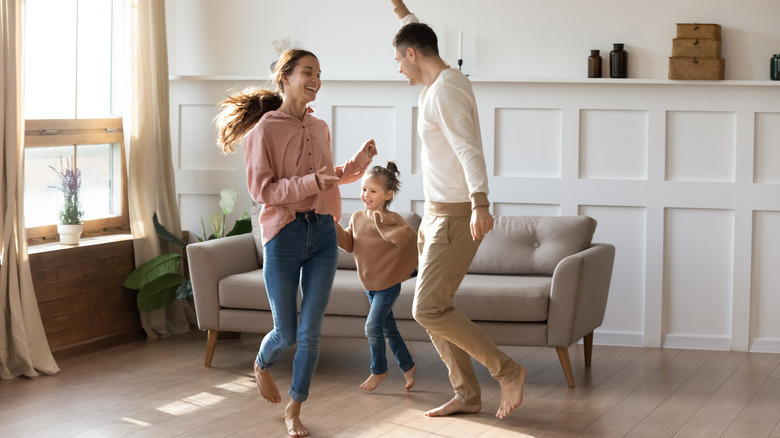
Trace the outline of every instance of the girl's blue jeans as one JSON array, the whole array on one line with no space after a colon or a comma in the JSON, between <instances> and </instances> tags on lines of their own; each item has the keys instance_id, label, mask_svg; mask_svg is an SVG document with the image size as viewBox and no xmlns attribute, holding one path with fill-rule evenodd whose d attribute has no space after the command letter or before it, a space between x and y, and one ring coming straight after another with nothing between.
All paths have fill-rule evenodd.
<instances>
[{"instance_id":1,"label":"girl's blue jeans","mask_svg":"<svg viewBox=\"0 0 780 438\"><path fill-rule=\"evenodd\" d=\"M379 291L366 291L370 305L370 309L365 326L365 333L369 343L371 360L370 367L372 374L384 374L387 370L387 365L385 339L389 346L401 370L405 372L411 369L414 365L411 355L397 327L392 311L393 306L400 295L401 285L400 283L387 289Z\"/></svg>"},{"instance_id":2,"label":"girl's blue jeans","mask_svg":"<svg viewBox=\"0 0 780 438\"><path fill-rule=\"evenodd\" d=\"M337 238L333 217L329 215L319 215L312 212L296 213L296 219L287 225L263 247L263 274L275 328L265 336L261 343L256 362L261 369L268 368L276 362L282 351L298 343L293 361L292 380L289 395L294 401L303 402L308 397L311 381L318 361L322 322L325 309L328 302L336 270L338 253ZM297 304L299 286L301 293L300 319Z\"/></svg>"}]
</instances>

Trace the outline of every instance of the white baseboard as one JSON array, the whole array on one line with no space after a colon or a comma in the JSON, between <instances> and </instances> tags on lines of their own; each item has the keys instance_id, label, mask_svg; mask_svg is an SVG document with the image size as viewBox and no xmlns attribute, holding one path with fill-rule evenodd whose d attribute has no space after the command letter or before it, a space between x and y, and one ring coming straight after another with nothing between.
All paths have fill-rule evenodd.
<instances>
[{"instance_id":1,"label":"white baseboard","mask_svg":"<svg viewBox=\"0 0 780 438\"><path fill-rule=\"evenodd\" d=\"M594 344L601 345L624 346L644 347L644 334L640 332L608 331L598 329L594 331Z\"/></svg>"},{"instance_id":2,"label":"white baseboard","mask_svg":"<svg viewBox=\"0 0 780 438\"><path fill-rule=\"evenodd\" d=\"M750 346L750 352L761 353L780 353L780 338L758 338L753 340Z\"/></svg>"},{"instance_id":3,"label":"white baseboard","mask_svg":"<svg viewBox=\"0 0 780 438\"><path fill-rule=\"evenodd\" d=\"M662 347L667 348L694 349L709 350L722 350L727 351L731 350L731 338L727 336L695 335L673 334L668 334L663 336Z\"/></svg>"}]
</instances>

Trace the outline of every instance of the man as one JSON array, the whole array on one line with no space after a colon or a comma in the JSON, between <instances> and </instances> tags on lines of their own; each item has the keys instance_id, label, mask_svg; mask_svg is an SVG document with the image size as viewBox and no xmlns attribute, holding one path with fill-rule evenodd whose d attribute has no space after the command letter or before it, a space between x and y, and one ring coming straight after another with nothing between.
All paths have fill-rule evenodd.
<instances>
[{"instance_id":1,"label":"man","mask_svg":"<svg viewBox=\"0 0 780 438\"><path fill-rule=\"evenodd\" d=\"M471 361L471 356L484 365L501 386L501 402L495 416L503 419L521 404L527 371L504 353L470 320L453 307L454 296L476 253L483 236L493 228L493 218L489 211L487 172L482 147L477 108L470 82L459 70L452 68L439 57L437 37L430 27L419 22L401 0L391 0L402 26L394 38L395 58L399 65L399 72L407 77L411 85L422 84L426 86L419 96L418 131L423 143L422 154L423 180L426 208L418 237L419 266L413 311L414 318L425 328L442 359L449 369L449 376L455 395L450 401L424 414L433 417L461 413L478 413L481 409L481 391Z\"/></svg>"}]
</instances>

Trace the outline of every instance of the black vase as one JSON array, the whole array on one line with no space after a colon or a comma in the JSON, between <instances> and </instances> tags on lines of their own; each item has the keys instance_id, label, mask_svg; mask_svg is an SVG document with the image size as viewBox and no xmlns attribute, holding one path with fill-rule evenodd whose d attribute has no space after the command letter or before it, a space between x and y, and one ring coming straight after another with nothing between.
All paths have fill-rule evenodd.
<instances>
[{"instance_id":1,"label":"black vase","mask_svg":"<svg viewBox=\"0 0 780 438\"><path fill-rule=\"evenodd\" d=\"M591 54L588 59L588 78L602 78L602 60L599 50L591 50Z\"/></svg>"},{"instance_id":2,"label":"black vase","mask_svg":"<svg viewBox=\"0 0 780 438\"><path fill-rule=\"evenodd\" d=\"M624 49L624 43L613 43L614 48L610 53L610 78L627 78L627 53Z\"/></svg>"}]
</instances>

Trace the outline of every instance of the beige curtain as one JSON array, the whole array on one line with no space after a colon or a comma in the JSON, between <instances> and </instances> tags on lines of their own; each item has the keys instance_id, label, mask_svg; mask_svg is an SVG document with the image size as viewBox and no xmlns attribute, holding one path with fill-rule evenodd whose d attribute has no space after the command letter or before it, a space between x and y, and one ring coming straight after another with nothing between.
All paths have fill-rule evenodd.
<instances>
[{"instance_id":1,"label":"beige curtain","mask_svg":"<svg viewBox=\"0 0 780 438\"><path fill-rule=\"evenodd\" d=\"M153 226L152 217L156 211L159 221L170 231L181 237L181 227L176 196L170 137L169 89L165 13L165 2L157 0L129 0L131 60L130 99L131 106L124 114L125 131L128 135L126 142L129 208L131 227L134 238L135 262L139 265L160 254L172 252L179 249L162 246ZM187 332L195 321L194 312L187 301L177 299L172 305L154 312L141 312L142 324L149 339Z\"/></svg>"},{"instance_id":2,"label":"beige curtain","mask_svg":"<svg viewBox=\"0 0 780 438\"><path fill-rule=\"evenodd\" d=\"M3 143L0 158L0 170L2 177L0 184L0 204L2 208L0 219L0 235L3 244L0 250L0 359L0 378L7 379L23 376L32 376L57 373L59 369L51 353L43 327L33 286L28 257L24 224L23 191L24 168L23 155L23 120L21 108L21 0L3 0L0 11L0 31L2 64L0 98L0 133Z\"/></svg>"}]
</instances>

